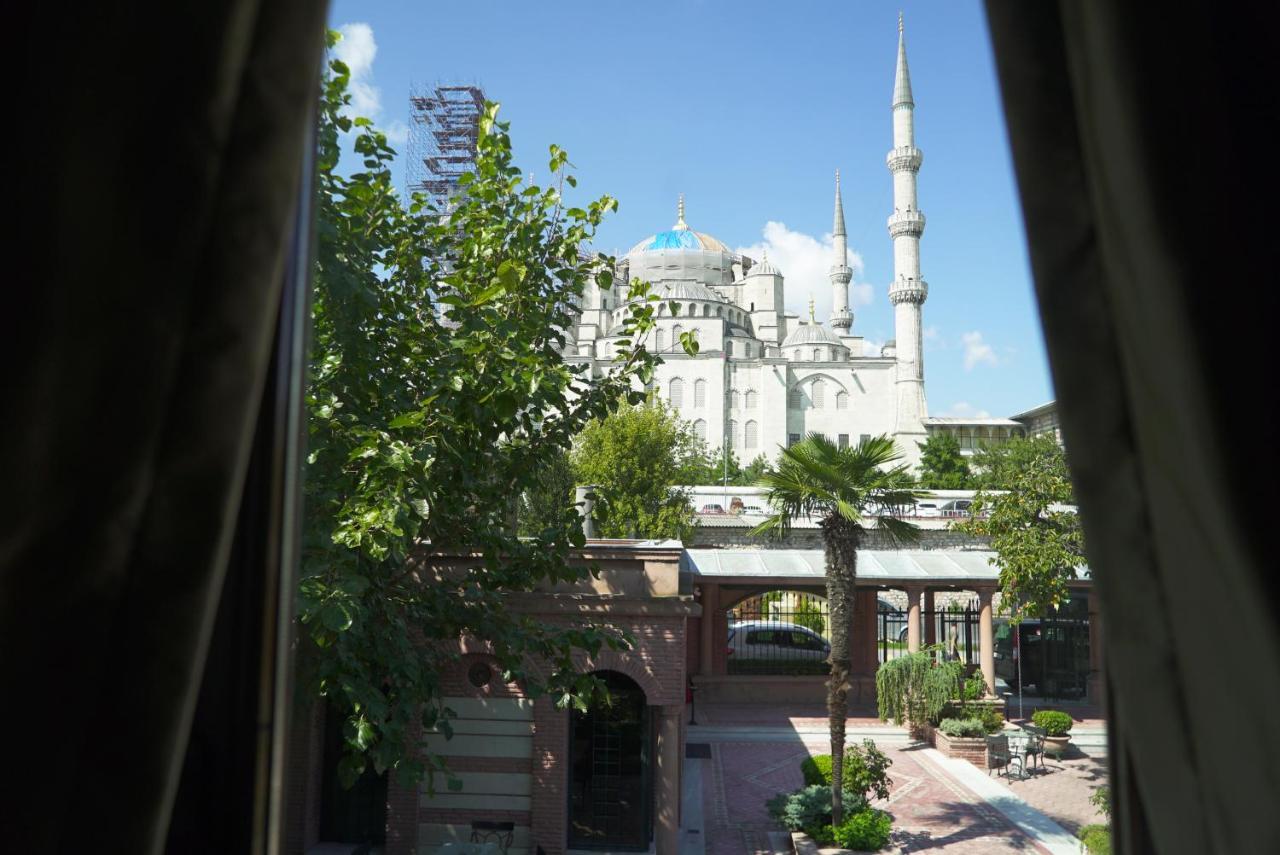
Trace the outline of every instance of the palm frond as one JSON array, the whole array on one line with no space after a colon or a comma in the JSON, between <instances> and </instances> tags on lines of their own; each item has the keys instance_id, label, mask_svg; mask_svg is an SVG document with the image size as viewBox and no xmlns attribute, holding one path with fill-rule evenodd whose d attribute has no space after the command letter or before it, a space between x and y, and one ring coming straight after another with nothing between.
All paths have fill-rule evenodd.
<instances>
[{"instance_id":1,"label":"palm frond","mask_svg":"<svg viewBox=\"0 0 1280 855\"><path fill-rule=\"evenodd\" d=\"M881 515L876 518L877 524L884 532L891 544L895 546L909 545L918 542L921 536L919 528L913 524L891 516Z\"/></svg>"}]
</instances>

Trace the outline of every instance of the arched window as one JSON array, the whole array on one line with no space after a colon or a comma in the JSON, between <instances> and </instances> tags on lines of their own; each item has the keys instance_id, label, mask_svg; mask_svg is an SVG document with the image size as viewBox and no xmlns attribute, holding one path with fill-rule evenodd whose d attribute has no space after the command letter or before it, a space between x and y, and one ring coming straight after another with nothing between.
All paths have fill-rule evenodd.
<instances>
[{"instance_id":1,"label":"arched window","mask_svg":"<svg viewBox=\"0 0 1280 855\"><path fill-rule=\"evenodd\" d=\"M677 409L683 406L684 381L680 378L675 378L670 381L669 388L669 400L670 406Z\"/></svg>"},{"instance_id":2,"label":"arched window","mask_svg":"<svg viewBox=\"0 0 1280 855\"><path fill-rule=\"evenodd\" d=\"M660 352L664 351L666 345L665 338L665 331L659 327L655 332L655 351Z\"/></svg>"},{"instance_id":3,"label":"arched window","mask_svg":"<svg viewBox=\"0 0 1280 855\"><path fill-rule=\"evenodd\" d=\"M842 390L836 393L836 410L844 410L848 409L848 393Z\"/></svg>"},{"instance_id":4,"label":"arched window","mask_svg":"<svg viewBox=\"0 0 1280 855\"><path fill-rule=\"evenodd\" d=\"M675 324L672 329L672 345L673 349L679 346L680 338L685 330L682 324Z\"/></svg>"},{"instance_id":5,"label":"arched window","mask_svg":"<svg viewBox=\"0 0 1280 855\"><path fill-rule=\"evenodd\" d=\"M736 447L741 446L741 437L739 433L739 426L737 420L730 420L728 433L730 445Z\"/></svg>"},{"instance_id":6,"label":"arched window","mask_svg":"<svg viewBox=\"0 0 1280 855\"><path fill-rule=\"evenodd\" d=\"M811 394L812 406L815 408L823 408L825 400L825 383L821 380L817 380L812 383Z\"/></svg>"},{"instance_id":7,"label":"arched window","mask_svg":"<svg viewBox=\"0 0 1280 855\"><path fill-rule=\"evenodd\" d=\"M757 402L757 393L753 390L748 390L744 397L745 409L755 409Z\"/></svg>"},{"instance_id":8,"label":"arched window","mask_svg":"<svg viewBox=\"0 0 1280 855\"><path fill-rule=\"evenodd\" d=\"M709 304L704 304L702 308L702 317L709 317L711 313L711 308Z\"/></svg>"},{"instance_id":9,"label":"arched window","mask_svg":"<svg viewBox=\"0 0 1280 855\"><path fill-rule=\"evenodd\" d=\"M788 394L788 408L797 410L802 409L802 394L799 387L793 387Z\"/></svg>"},{"instance_id":10,"label":"arched window","mask_svg":"<svg viewBox=\"0 0 1280 855\"><path fill-rule=\"evenodd\" d=\"M705 407L706 403L706 380L699 379L694 382L694 408L700 409Z\"/></svg>"},{"instance_id":11,"label":"arched window","mask_svg":"<svg viewBox=\"0 0 1280 855\"><path fill-rule=\"evenodd\" d=\"M814 348L812 352L812 361L820 361L821 357L821 350L818 348Z\"/></svg>"},{"instance_id":12,"label":"arched window","mask_svg":"<svg viewBox=\"0 0 1280 855\"><path fill-rule=\"evenodd\" d=\"M719 318L720 317L722 317L722 307L717 306L715 310L715 316Z\"/></svg>"},{"instance_id":13,"label":"arched window","mask_svg":"<svg viewBox=\"0 0 1280 855\"><path fill-rule=\"evenodd\" d=\"M726 356L732 357L734 349L734 342L731 340L726 340L725 344L725 348Z\"/></svg>"},{"instance_id":14,"label":"arched window","mask_svg":"<svg viewBox=\"0 0 1280 855\"><path fill-rule=\"evenodd\" d=\"M753 449L757 447L758 441L758 424L755 420L750 420L745 423L743 446L748 449Z\"/></svg>"},{"instance_id":15,"label":"arched window","mask_svg":"<svg viewBox=\"0 0 1280 855\"><path fill-rule=\"evenodd\" d=\"M740 409L740 393L736 390L732 390L729 395L729 404L731 409Z\"/></svg>"},{"instance_id":16,"label":"arched window","mask_svg":"<svg viewBox=\"0 0 1280 855\"><path fill-rule=\"evenodd\" d=\"M693 428L695 436L700 440L706 441L707 425L706 420L698 419L693 422Z\"/></svg>"}]
</instances>

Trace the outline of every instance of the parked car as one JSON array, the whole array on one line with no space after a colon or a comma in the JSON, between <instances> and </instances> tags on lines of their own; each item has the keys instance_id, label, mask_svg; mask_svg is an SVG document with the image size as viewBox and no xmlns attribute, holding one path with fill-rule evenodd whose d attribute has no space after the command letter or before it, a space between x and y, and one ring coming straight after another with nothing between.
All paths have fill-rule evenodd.
<instances>
[{"instance_id":1,"label":"parked car","mask_svg":"<svg viewBox=\"0 0 1280 855\"><path fill-rule=\"evenodd\" d=\"M912 516L923 518L929 518L942 516L942 512L937 502L917 502L912 509Z\"/></svg>"},{"instance_id":2,"label":"parked car","mask_svg":"<svg viewBox=\"0 0 1280 855\"><path fill-rule=\"evenodd\" d=\"M753 620L737 622L730 625L728 635L728 654L738 659L771 659L821 661L830 655L830 646L822 636L808 627L788 622Z\"/></svg>"},{"instance_id":3,"label":"parked car","mask_svg":"<svg viewBox=\"0 0 1280 855\"><path fill-rule=\"evenodd\" d=\"M943 503L940 508L941 515L947 517L963 517L970 515L970 509L973 503L973 499L957 499Z\"/></svg>"},{"instance_id":4,"label":"parked car","mask_svg":"<svg viewBox=\"0 0 1280 855\"><path fill-rule=\"evenodd\" d=\"M722 515L726 513L722 505L716 503L711 504L705 504L700 511L701 514L708 515Z\"/></svg>"},{"instance_id":5,"label":"parked car","mask_svg":"<svg viewBox=\"0 0 1280 855\"><path fill-rule=\"evenodd\" d=\"M762 516L767 515L767 511L762 506L754 504L749 504L743 506L742 513L746 515L757 515Z\"/></svg>"}]
</instances>

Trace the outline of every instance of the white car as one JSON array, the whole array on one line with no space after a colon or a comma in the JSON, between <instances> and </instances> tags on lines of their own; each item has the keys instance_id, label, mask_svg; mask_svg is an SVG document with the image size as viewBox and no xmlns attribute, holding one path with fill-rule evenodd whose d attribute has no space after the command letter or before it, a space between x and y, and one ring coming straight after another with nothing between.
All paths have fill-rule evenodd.
<instances>
[{"instance_id":1,"label":"white car","mask_svg":"<svg viewBox=\"0 0 1280 855\"><path fill-rule=\"evenodd\" d=\"M915 504L912 510L912 516L919 518L929 518L942 516L942 512L937 502L920 502Z\"/></svg>"},{"instance_id":2,"label":"white car","mask_svg":"<svg viewBox=\"0 0 1280 855\"><path fill-rule=\"evenodd\" d=\"M731 623L728 635L728 654L738 660L751 659L822 661L830 655L830 646L822 636L807 627L788 622L756 620Z\"/></svg>"}]
</instances>

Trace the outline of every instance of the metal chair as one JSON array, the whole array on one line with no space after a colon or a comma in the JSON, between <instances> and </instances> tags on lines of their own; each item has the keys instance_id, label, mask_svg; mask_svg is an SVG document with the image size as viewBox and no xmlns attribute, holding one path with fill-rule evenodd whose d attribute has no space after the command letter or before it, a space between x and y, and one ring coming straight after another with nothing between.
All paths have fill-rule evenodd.
<instances>
[{"instance_id":1,"label":"metal chair","mask_svg":"<svg viewBox=\"0 0 1280 855\"><path fill-rule=\"evenodd\" d=\"M1028 742L1026 750L1029 765L1034 765L1038 763L1042 770L1046 768L1044 764L1044 749L1046 733L1043 728L1028 724L1025 728L1028 734Z\"/></svg>"},{"instance_id":2,"label":"metal chair","mask_svg":"<svg viewBox=\"0 0 1280 855\"><path fill-rule=\"evenodd\" d=\"M500 822L476 820L471 823L471 842L475 844L484 844L495 845L502 854L506 855L513 842L514 836L514 823L510 821Z\"/></svg>"},{"instance_id":3,"label":"metal chair","mask_svg":"<svg viewBox=\"0 0 1280 855\"><path fill-rule=\"evenodd\" d=\"M1021 778L1023 770L1023 760L1022 755L1011 751L1009 738L1005 735L988 735L986 738L989 776L992 769L996 769L998 775L1003 768L1005 776L1010 775L1012 769L1015 765Z\"/></svg>"}]
</instances>

